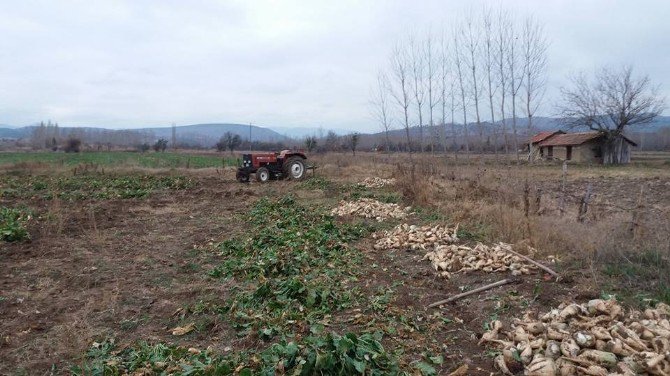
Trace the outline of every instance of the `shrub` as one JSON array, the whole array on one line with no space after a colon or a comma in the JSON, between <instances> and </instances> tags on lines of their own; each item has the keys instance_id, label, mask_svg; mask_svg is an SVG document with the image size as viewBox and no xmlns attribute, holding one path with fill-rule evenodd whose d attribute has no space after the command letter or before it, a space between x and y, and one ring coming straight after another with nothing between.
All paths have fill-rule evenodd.
<instances>
[{"instance_id":1,"label":"shrub","mask_svg":"<svg viewBox=\"0 0 670 376\"><path fill-rule=\"evenodd\" d=\"M168 141L162 138L161 138L153 145L153 149L157 152L163 152L166 150L168 143Z\"/></svg>"},{"instance_id":2,"label":"shrub","mask_svg":"<svg viewBox=\"0 0 670 376\"><path fill-rule=\"evenodd\" d=\"M28 240L30 237L25 225L31 217L27 212L17 209L7 208L3 207L0 210L0 240L10 242Z\"/></svg>"},{"instance_id":3,"label":"shrub","mask_svg":"<svg viewBox=\"0 0 670 376\"><path fill-rule=\"evenodd\" d=\"M151 149L151 146L147 143L142 143L137 146L138 151L142 152L143 153Z\"/></svg>"},{"instance_id":4,"label":"shrub","mask_svg":"<svg viewBox=\"0 0 670 376\"><path fill-rule=\"evenodd\" d=\"M81 148L82 141L80 139L71 137L67 140L65 144L64 151L67 153L72 153L72 152L76 153L80 152Z\"/></svg>"}]
</instances>

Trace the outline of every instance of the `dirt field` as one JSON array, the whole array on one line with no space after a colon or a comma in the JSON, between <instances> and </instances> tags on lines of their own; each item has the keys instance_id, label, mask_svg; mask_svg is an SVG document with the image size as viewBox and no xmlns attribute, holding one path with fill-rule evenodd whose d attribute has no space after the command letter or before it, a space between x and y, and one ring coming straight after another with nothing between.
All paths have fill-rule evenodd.
<instances>
[{"instance_id":1,"label":"dirt field","mask_svg":"<svg viewBox=\"0 0 670 376\"><path fill-rule=\"evenodd\" d=\"M388 362L359 358L367 367L419 374L445 374L467 365L467 375L496 373L492 359L496 352L477 344L492 319L510 320L530 310L544 312L566 301L584 301L613 293L631 308L670 300L667 234L670 228L670 169L664 159L648 164L614 168L570 166L563 191L560 165L526 166L472 162L458 164L434 158L421 161L413 176L394 157L330 155L317 157L317 177L303 182L236 183L233 169L96 169L74 177L72 167L23 169L7 164L0 172L0 205L32 213L26 225L31 240L0 243L0 374L112 374L127 371L182 373L196 366L195 374L251 374L270 369L281 375L290 362L288 343L297 343L301 351L323 348L321 333L356 334L375 333L384 349L373 351ZM390 229L397 224L461 224L460 236L464 244L501 241L538 248L534 257L562 274L559 281L537 271L521 277L518 282L477 294L440 308L426 309L431 302L510 276L504 273L469 272L446 279L437 275L420 250L374 250L372 233ZM343 199L354 200L362 196L413 207L413 214L403 220L378 221L349 216L332 219L326 214ZM284 289L283 281L299 279L304 274L304 292L258 294L262 285ZM354 185L370 175L397 179L397 184L381 188L365 188ZM593 193L584 223L576 220L579 202L590 182ZM158 344L185 351L153 359L143 347ZM285 235L282 226L296 226L297 236L280 243L267 237ZM296 212L284 212L279 205L295 202ZM283 222L285 213L295 214L299 223ZM177 327L188 328L183 336L174 334ZM618 263L613 254L627 258L628 263ZM559 211L560 201L565 200L563 216ZM293 272L291 265L306 265ZM263 252L278 252L268 258Z\"/></svg>"}]
</instances>

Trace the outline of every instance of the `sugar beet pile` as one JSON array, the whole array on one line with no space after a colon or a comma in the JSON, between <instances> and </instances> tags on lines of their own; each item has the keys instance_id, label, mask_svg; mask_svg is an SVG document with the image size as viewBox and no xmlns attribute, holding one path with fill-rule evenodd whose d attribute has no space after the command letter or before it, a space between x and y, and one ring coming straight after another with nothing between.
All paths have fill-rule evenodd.
<instances>
[{"instance_id":1,"label":"sugar beet pile","mask_svg":"<svg viewBox=\"0 0 670 376\"><path fill-rule=\"evenodd\" d=\"M411 207L403 207L397 204L389 203L385 203L369 198L363 198L356 201L341 201L338 206L331 211L331 215L344 216L355 216L367 218L373 218L380 222L390 218L399 219L405 218L411 212Z\"/></svg>"},{"instance_id":2,"label":"sugar beet pile","mask_svg":"<svg viewBox=\"0 0 670 376\"><path fill-rule=\"evenodd\" d=\"M369 177L357 184L359 185L368 188L383 188L383 187L392 185L396 183L396 179L392 178L387 179L376 177Z\"/></svg>"},{"instance_id":3,"label":"sugar beet pile","mask_svg":"<svg viewBox=\"0 0 670 376\"><path fill-rule=\"evenodd\" d=\"M558 375L670 375L670 306L660 303L653 309L648 309L643 312L632 310L626 314L621 306L614 300L593 299L586 304L565 304L539 317L528 313L521 319L516 319L510 328L504 328L500 321L493 321L490 325L490 330L483 335L479 343L497 347L503 353L495 358L495 365L504 374L510 375L524 370L525 375L545 376Z\"/></svg>"},{"instance_id":4,"label":"sugar beet pile","mask_svg":"<svg viewBox=\"0 0 670 376\"><path fill-rule=\"evenodd\" d=\"M376 240L374 250L404 249L428 251L422 259L430 261L434 270L438 272L440 276L450 278L452 274L480 270L486 272L503 272L510 271L512 275L528 274L537 267L526 262L521 258L511 253L512 245L504 243L489 246L479 243L473 247L452 244L458 242L458 227L449 227L438 225L430 226L419 226L402 224L391 230L373 235Z\"/></svg>"},{"instance_id":5,"label":"sugar beet pile","mask_svg":"<svg viewBox=\"0 0 670 376\"><path fill-rule=\"evenodd\" d=\"M399 249L424 250L432 249L435 245L444 245L453 243L458 241L457 233L459 227L450 227L439 225L435 225L419 226L406 224L402 224L397 226L392 230L374 234L373 237L376 241L374 247L377 250Z\"/></svg>"},{"instance_id":6,"label":"sugar beet pile","mask_svg":"<svg viewBox=\"0 0 670 376\"><path fill-rule=\"evenodd\" d=\"M499 352L494 361L496 367L502 374L511 375L522 373L527 376L590 375L594 376L635 375L659 375L670 376L670 306L660 303L655 308L642 311L631 310L626 313L615 300L594 299L585 304L566 303L542 315L529 313L505 326L501 321L495 320L489 324L489 329L482 337L478 344L496 348ZM478 270L486 272L509 272L513 275L529 274L540 265L523 255L516 253L511 244L499 243L490 246L480 243L472 247L459 243L458 226L453 227L438 225L421 226L402 224L390 230L374 233L374 250L408 250L426 252L422 260L428 260L439 275L449 278L454 274ZM407 217L411 209L367 199L363 199L356 202L343 202L331 212L335 215L355 215L382 221L388 218L402 219ZM386 183L370 180L361 185L368 187L381 187ZM531 255L537 251L527 248Z\"/></svg>"}]
</instances>

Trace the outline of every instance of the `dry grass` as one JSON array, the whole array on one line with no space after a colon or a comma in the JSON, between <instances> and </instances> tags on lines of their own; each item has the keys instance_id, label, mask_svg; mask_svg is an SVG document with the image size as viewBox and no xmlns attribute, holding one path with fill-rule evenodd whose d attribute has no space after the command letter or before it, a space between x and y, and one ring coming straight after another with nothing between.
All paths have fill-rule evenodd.
<instances>
[{"instance_id":1,"label":"dry grass","mask_svg":"<svg viewBox=\"0 0 670 376\"><path fill-rule=\"evenodd\" d=\"M575 273L588 273L596 289L610 291L639 300L648 297L670 300L670 243L666 240L670 229L670 199L669 195L670 173L662 156L654 155L652 164L648 158L627 166L611 167L569 164L564 194L561 190L562 168L559 164L496 163L491 156L455 159L451 156L365 155L328 154L316 158L323 175L349 181L362 181L366 176L396 177L398 189L408 204L426 207L430 211L461 225L477 239L531 245L546 255L554 255L563 261L563 267ZM584 222L577 221L580 201L588 184L593 184L594 191ZM640 196L640 185L646 187ZM633 222L638 224L633 232ZM564 210L560 210L562 199Z\"/></svg>"}]
</instances>

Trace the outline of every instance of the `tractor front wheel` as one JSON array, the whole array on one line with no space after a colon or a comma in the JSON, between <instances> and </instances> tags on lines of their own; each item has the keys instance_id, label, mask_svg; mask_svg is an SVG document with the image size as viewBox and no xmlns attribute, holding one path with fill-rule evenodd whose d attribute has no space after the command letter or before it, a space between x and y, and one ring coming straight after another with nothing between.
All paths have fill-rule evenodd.
<instances>
[{"instance_id":1,"label":"tractor front wheel","mask_svg":"<svg viewBox=\"0 0 670 376\"><path fill-rule=\"evenodd\" d=\"M265 183L269 181L270 179L270 174L269 170L265 167L259 167L255 174L257 182Z\"/></svg>"},{"instance_id":2,"label":"tractor front wheel","mask_svg":"<svg viewBox=\"0 0 670 376\"><path fill-rule=\"evenodd\" d=\"M239 171L239 169L236 175L236 179L241 183L248 183L249 181L249 173L245 171Z\"/></svg>"},{"instance_id":3,"label":"tractor front wheel","mask_svg":"<svg viewBox=\"0 0 670 376\"><path fill-rule=\"evenodd\" d=\"M285 161L283 168L285 175L289 178L293 180L300 180L304 178L305 174L305 164L303 159L299 157L292 157Z\"/></svg>"}]
</instances>

